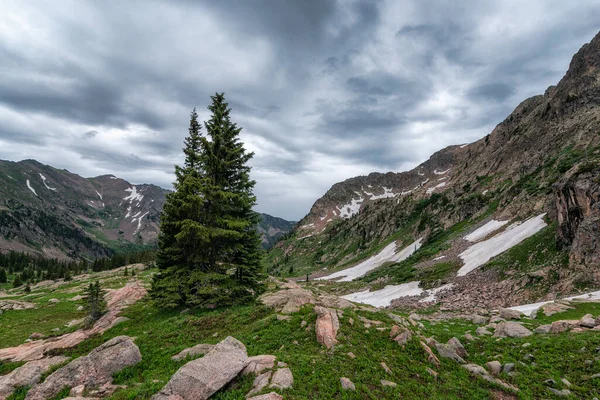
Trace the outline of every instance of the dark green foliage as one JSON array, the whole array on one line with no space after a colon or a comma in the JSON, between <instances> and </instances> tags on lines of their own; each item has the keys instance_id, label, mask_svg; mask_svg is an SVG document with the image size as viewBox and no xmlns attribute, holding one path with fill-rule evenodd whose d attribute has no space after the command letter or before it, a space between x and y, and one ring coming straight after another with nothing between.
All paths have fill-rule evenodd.
<instances>
[{"instance_id":1,"label":"dark green foliage","mask_svg":"<svg viewBox=\"0 0 600 400\"><path fill-rule=\"evenodd\" d=\"M85 292L84 299L83 298L84 307L87 313L88 324L91 325L101 317L106 311L106 303L104 299L104 292L101 287L99 281L94 282L96 283L90 283L88 287Z\"/></svg>"},{"instance_id":2,"label":"dark green foliage","mask_svg":"<svg viewBox=\"0 0 600 400\"><path fill-rule=\"evenodd\" d=\"M13 283L13 287L15 288L21 286L23 284L22 279L22 278L21 274L16 274Z\"/></svg>"},{"instance_id":3,"label":"dark green foliage","mask_svg":"<svg viewBox=\"0 0 600 400\"><path fill-rule=\"evenodd\" d=\"M208 108L212 114L210 119L204 123L208 136L202 136L195 109L191 114L189 132L183 151L185 155L184 165L175 167L176 180L174 184L175 191L167 195L167 200L163 210L157 262L160 272L154 279L151 294L155 301L163 307L193 306L210 308L247 302L262 290L262 251L260 247L260 238L255 228L261 217L252 210L256 200L252 192L255 182L250 179L250 168L247 164L254 154L246 152L239 138L240 128L230 120L230 110L222 94L215 94Z\"/></svg>"},{"instance_id":4,"label":"dark green foliage","mask_svg":"<svg viewBox=\"0 0 600 400\"><path fill-rule=\"evenodd\" d=\"M2 268L0 268L0 283L7 283L7 276L6 271Z\"/></svg>"},{"instance_id":5,"label":"dark green foliage","mask_svg":"<svg viewBox=\"0 0 600 400\"><path fill-rule=\"evenodd\" d=\"M29 284L29 283L25 285L24 292L27 293L31 293L31 288Z\"/></svg>"}]
</instances>

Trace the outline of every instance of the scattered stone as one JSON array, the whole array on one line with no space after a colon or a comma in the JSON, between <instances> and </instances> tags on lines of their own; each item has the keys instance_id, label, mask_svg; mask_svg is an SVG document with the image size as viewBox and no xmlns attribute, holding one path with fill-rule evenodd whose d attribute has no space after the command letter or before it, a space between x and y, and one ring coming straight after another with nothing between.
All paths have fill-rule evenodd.
<instances>
[{"instance_id":1,"label":"scattered stone","mask_svg":"<svg viewBox=\"0 0 600 400\"><path fill-rule=\"evenodd\" d=\"M525 343L520 347L525 348L526 348L532 345L530 344L532 343L526 342L528 343Z\"/></svg>"},{"instance_id":2,"label":"scattered stone","mask_svg":"<svg viewBox=\"0 0 600 400\"><path fill-rule=\"evenodd\" d=\"M269 393L249 398L246 400L283 400L283 397L280 395L274 392Z\"/></svg>"},{"instance_id":3,"label":"scattered stone","mask_svg":"<svg viewBox=\"0 0 600 400\"><path fill-rule=\"evenodd\" d=\"M464 358L468 356L468 354L466 350L458 338L454 337L450 339L449 339L447 343L447 344L453 348L456 353L457 354L461 357Z\"/></svg>"},{"instance_id":4,"label":"scattered stone","mask_svg":"<svg viewBox=\"0 0 600 400\"><path fill-rule=\"evenodd\" d=\"M381 362L381 364L380 364L385 371L386 373L391 374L392 374L392 372L390 368L389 368L385 362Z\"/></svg>"},{"instance_id":5,"label":"scattered stone","mask_svg":"<svg viewBox=\"0 0 600 400\"><path fill-rule=\"evenodd\" d=\"M465 333L464 336L465 339L470 341L474 341L477 339L474 337L469 333Z\"/></svg>"},{"instance_id":6,"label":"scattered stone","mask_svg":"<svg viewBox=\"0 0 600 400\"><path fill-rule=\"evenodd\" d=\"M561 378L561 382L564 383L562 384L568 387L570 387L573 385L565 378Z\"/></svg>"},{"instance_id":7,"label":"scattered stone","mask_svg":"<svg viewBox=\"0 0 600 400\"><path fill-rule=\"evenodd\" d=\"M286 367L288 366L287 363L279 361L277 364L277 367L280 368Z\"/></svg>"},{"instance_id":8,"label":"scattered stone","mask_svg":"<svg viewBox=\"0 0 600 400\"><path fill-rule=\"evenodd\" d=\"M551 332L552 325L550 324L546 324L548 325L542 325L537 327L534 331L535 333L539 333L546 334Z\"/></svg>"},{"instance_id":9,"label":"scattered stone","mask_svg":"<svg viewBox=\"0 0 600 400\"><path fill-rule=\"evenodd\" d=\"M483 325L487 323L489 319L483 316L482 316L475 314L469 318L472 323L479 325Z\"/></svg>"},{"instance_id":10,"label":"scattered stone","mask_svg":"<svg viewBox=\"0 0 600 400\"><path fill-rule=\"evenodd\" d=\"M398 385L394 382L393 382L385 380L381 380L381 385L384 387L395 387Z\"/></svg>"},{"instance_id":11,"label":"scattered stone","mask_svg":"<svg viewBox=\"0 0 600 400\"><path fill-rule=\"evenodd\" d=\"M500 374L501 370L502 370L502 366L500 362L496 360L488 362L485 365L492 375L496 375Z\"/></svg>"},{"instance_id":12,"label":"scattered stone","mask_svg":"<svg viewBox=\"0 0 600 400\"><path fill-rule=\"evenodd\" d=\"M593 328L597 325L596 321L591 314L586 314L586 315L582 317L579 321L579 325L588 328Z\"/></svg>"},{"instance_id":13,"label":"scattered stone","mask_svg":"<svg viewBox=\"0 0 600 400\"><path fill-rule=\"evenodd\" d=\"M291 316L287 315L277 315L277 320L282 321L289 321L291 320Z\"/></svg>"},{"instance_id":14,"label":"scattered stone","mask_svg":"<svg viewBox=\"0 0 600 400\"><path fill-rule=\"evenodd\" d=\"M439 368L441 364L439 360L434 354L431 349L425 342L421 341L420 342L420 343L422 347L425 351L427 355L427 360L434 365Z\"/></svg>"},{"instance_id":15,"label":"scattered stone","mask_svg":"<svg viewBox=\"0 0 600 400\"><path fill-rule=\"evenodd\" d=\"M456 353L455 347L449 344L445 344L436 342L433 343L435 347L441 357L450 359L464 365L465 361L461 356Z\"/></svg>"},{"instance_id":16,"label":"scattered stone","mask_svg":"<svg viewBox=\"0 0 600 400\"><path fill-rule=\"evenodd\" d=\"M79 301L84 299L84 296L80 295L77 295L72 298L68 300L72 301Z\"/></svg>"},{"instance_id":17,"label":"scattered stone","mask_svg":"<svg viewBox=\"0 0 600 400\"><path fill-rule=\"evenodd\" d=\"M540 308L546 316L551 316L557 313L563 312L567 310L573 308L564 304L552 302L553 303L547 303L545 304Z\"/></svg>"},{"instance_id":18,"label":"scattered stone","mask_svg":"<svg viewBox=\"0 0 600 400\"><path fill-rule=\"evenodd\" d=\"M390 331L389 337L392 338L396 337L398 334L400 330L400 327L397 325L393 325Z\"/></svg>"},{"instance_id":19,"label":"scattered stone","mask_svg":"<svg viewBox=\"0 0 600 400\"><path fill-rule=\"evenodd\" d=\"M218 344L203 357L189 362L180 368L160 391L151 398L155 400L164 400L178 398L185 400L200 399L207 399L237 376L245 367L248 359L245 346L233 337L229 336Z\"/></svg>"},{"instance_id":20,"label":"scattered stone","mask_svg":"<svg viewBox=\"0 0 600 400\"><path fill-rule=\"evenodd\" d=\"M343 377L341 378L340 379L341 385L343 390L348 390L355 391L356 389L354 384L350 379Z\"/></svg>"},{"instance_id":21,"label":"scattered stone","mask_svg":"<svg viewBox=\"0 0 600 400\"><path fill-rule=\"evenodd\" d=\"M493 377L488 373L486 369L476 364L465 364L461 366L468 370L473 376L477 376L489 382L492 382L511 390L515 391L519 391L519 389L499 379Z\"/></svg>"},{"instance_id":22,"label":"scattered stone","mask_svg":"<svg viewBox=\"0 0 600 400\"><path fill-rule=\"evenodd\" d=\"M60 300L55 298L51 298L53 299L49 299L48 302L51 303L60 303Z\"/></svg>"},{"instance_id":23,"label":"scattered stone","mask_svg":"<svg viewBox=\"0 0 600 400\"><path fill-rule=\"evenodd\" d=\"M536 358L531 354L526 354L523 358L524 360L530 362L534 360Z\"/></svg>"},{"instance_id":24,"label":"scattered stone","mask_svg":"<svg viewBox=\"0 0 600 400\"><path fill-rule=\"evenodd\" d=\"M291 388L293 385L293 376L291 370L288 368L283 368L277 370L274 374L271 381L271 385L268 387L279 389L281 390Z\"/></svg>"},{"instance_id":25,"label":"scattered stone","mask_svg":"<svg viewBox=\"0 0 600 400\"><path fill-rule=\"evenodd\" d=\"M325 307L330 308L342 309L346 309L350 308L353 309L356 307L351 302L343 298L336 296L323 294L318 297L318 304Z\"/></svg>"},{"instance_id":26,"label":"scattered stone","mask_svg":"<svg viewBox=\"0 0 600 400\"><path fill-rule=\"evenodd\" d=\"M44 334L37 332L33 332L29 337L29 339L33 340L37 340L42 339L46 337Z\"/></svg>"},{"instance_id":27,"label":"scattered stone","mask_svg":"<svg viewBox=\"0 0 600 400\"><path fill-rule=\"evenodd\" d=\"M476 334L481 336L482 335L494 335L484 327L478 327L476 330Z\"/></svg>"},{"instance_id":28,"label":"scattered stone","mask_svg":"<svg viewBox=\"0 0 600 400\"><path fill-rule=\"evenodd\" d=\"M327 307L316 306L314 309L318 316L316 322L316 326L315 328L317 341L329 349L337 343L336 336L340 325L336 311Z\"/></svg>"},{"instance_id":29,"label":"scattered stone","mask_svg":"<svg viewBox=\"0 0 600 400\"><path fill-rule=\"evenodd\" d=\"M272 369L275 365L276 356L270 355L257 355L259 356L254 356L247 359L247 365L242 372L242 375L253 374L257 375L263 372L263 371Z\"/></svg>"},{"instance_id":30,"label":"scattered stone","mask_svg":"<svg viewBox=\"0 0 600 400\"><path fill-rule=\"evenodd\" d=\"M567 389L559 390L552 388L548 388L548 390L552 392L554 394L559 397L567 397L571 395L571 394L570 390Z\"/></svg>"},{"instance_id":31,"label":"scattered stone","mask_svg":"<svg viewBox=\"0 0 600 400\"><path fill-rule=\"evenodd\" d=\"M525 337L529 336L533 334L530 330L518 323L509 321L500 322L496 328L494 333L494 337L503 337L518 338Z\"/></svg>"},{"instance_id":32,"label":"scattered stone","mask_svg":"<svg viewBox=\"0 0 600 400\"><path fill-rule=\"evenodd\" d=\"M499 309L499 317L505 320L514 319L518 320L519 318L520 320L523 315L523 313L517 310L514 310L503 308Z\"/></svg>"},{"instance_id":33,"label":"scattered stone","mask_svg":"<svg viewBox=\"0 0 600 400\"><path fill-rule=\"evenodd\" d=\"M251 390L247 393L246 397L248 397L252 396L261 391L269 384L269 381L272 375L272 371L268 371L266 372L261 374L257 376L256 377L253 382L253 386Z\"/></svg>"},{"instance_id":34,"label":"scattered stone","mask_svg":"<svg viewBox=\"0 0 600 400\"><path fill-rule=\"evenodd\" d=\"M354 325L354 321L353 318L349 318L348 321L348 323L352 326Z\"/></svg>"},{"instance_id":35,"label":"scattered stone","mask_svg":"<svg viewBox=\"0 0 600 400\"><path fill-rule=\"evenodd\" d=\"M489 320L490 324L496 324L501 322L505 322L505 319L499 316L494 316Z\"/></svg>"},{"instance_id":36,"label":"scattered stone","mask_svg":"<svg viewBox=\"0 0 600 400\"><path fill-rule=\"evenodd\" d=\"M84 311L85 307L83 306L79 306L77 309L77 311Z\"/></svg>"},{"instance_id":37,"label":"scattered stone","mask_svg":"<svg viewBox=\"0 0 600 400\"><path fill-rule=\"evenodd\" d=\"M300 327L303 328L307 325L307 321L303 320L301 323Z\"/></svg>"},{"instance_id":38,"label":"scattered stone","mask_svg":"<svg viewBox=\"0 0 600 400\"><path fill-rule=\"evenodd\" d=\"M215 347L215 345L209 344L199 344L192 347L183 350L178 354L171 357L173 361L180 361L184 359L189 356L203 355L207 353Z\"/></svg>"},{"instance_id":39,"label":"scattered stone","mask_svg":"<svg viewBox=\"0 0 600 400\"><path fill-rule=\"evenodd\" d=\"M503 368L503 372L508 374L509 373L513 371L515 367L515 364L513 363L506 363Z\"/></svg>"},{"instance_id":40,"label":"scattered stone","mask_svg":"<svg viewBox=\"0 0 600 400\"><path fill-rule=\"evenodd\" d=\"M430 375L435 378L437 378L439 374L435 371L429 367L426 367L426 372Z\"/></svg>"},{"instance_id":41,"label":"scattered stone","mask_svg":"<svg viewBox=\"0 0 600 400\"><path fill-rule=\"evenodd\" d=\"M71 388L83 384L86 388L111 383L113 374L120 371L126 367L134 365L140 362L142 358L139 350L130 337L124 336L117 336L93 350L86 356L76 359L48 376L44 382L32 388L27 395L26 400L44 400L55 396L65 387Z\"/></svg>"},{"instance_id":42,"label":"scattered stone","mask_svg":"<svg viewBox=\"0 0 600 400\"><path fill-rule=\"evenodd\" d=\"M354 359L357 357L353 354L355 353L349 352L348 351L347 355L349 358Z\"/></svg>"},{"instance_id":43,"label":"scattered stone","mask_svg":"<svg viewBox=\"0 0 600 400\"><path fill-rule=\"evenodd\" d=\"M550 333L560 333L568 331L573 328L577 327L579 324L579 320L561 320L557 321L554 321L551 325Z\"/></svg>"}]
</instances>

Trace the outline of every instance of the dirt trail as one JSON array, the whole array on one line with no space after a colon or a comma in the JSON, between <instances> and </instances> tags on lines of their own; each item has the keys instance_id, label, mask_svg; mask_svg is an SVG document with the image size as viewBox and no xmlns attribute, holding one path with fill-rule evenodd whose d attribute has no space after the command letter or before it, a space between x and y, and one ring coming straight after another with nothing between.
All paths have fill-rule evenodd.
<instances>
[{"instance_id":1,"label":"dirt trail","mask_svg":"<svg viewBox=\"0 0 600 400\"><path fill-rule=\"evenodd\" d=\"M140 281L129 282L126 286L119 289L113 290L108 290L106 297L108 312L104 315L95 323L93 327L87 330L80 330L52 338L30 342L15 347L0 349L0 361L14 361L12 362L38 360L44 357L50 350L68 348L75 346L91 336L97 334L101 334L110 328L118 322L118 316L121 310L136 302L146 295L147 291Z\"/></svg>"}]
</instances>

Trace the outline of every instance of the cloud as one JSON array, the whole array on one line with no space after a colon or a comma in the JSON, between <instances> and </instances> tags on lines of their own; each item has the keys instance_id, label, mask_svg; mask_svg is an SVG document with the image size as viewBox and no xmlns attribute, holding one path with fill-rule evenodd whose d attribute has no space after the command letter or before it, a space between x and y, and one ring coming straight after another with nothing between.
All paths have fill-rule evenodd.
<instances>
[{"instance_id":1,"label":"cloud","mask_svg":"<svg viewBox=\"0 0 600 400\"><path fill-rule=\"evenodd\" d=\"M15 160L30 158L86 176L112 173L136 183L149 182L169 188L173 179L173 165L182 161L182 148L191 109L197 107L201 119L207 119L209 95L224 90L247 148L256 153L252 161L259 211L297 220L308 212L312 203L336 182L356 175L411 168L445 145L470 142L487 134L525 98L540 93L563 76L572 55L597 32L600 6L591 0L571 4L563 1L437 2L435 8L421 1L311 0L292 2L269 0L178 1L138 0L115 3L67 1L53 2L9 0L3 3L0 30L0 158Z\"/></svg>"}]
</instances>

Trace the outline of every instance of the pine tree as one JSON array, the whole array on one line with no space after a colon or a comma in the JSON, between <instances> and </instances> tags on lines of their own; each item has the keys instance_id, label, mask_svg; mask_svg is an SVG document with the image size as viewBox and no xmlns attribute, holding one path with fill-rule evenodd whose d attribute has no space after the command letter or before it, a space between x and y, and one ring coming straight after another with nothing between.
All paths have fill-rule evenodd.
<instances>
[{"instance_id":1,"label":"pine tree","mask_svg":"<svg viewBox=\"0 0 600 400\"><path fill-rule=\"evenodd\" d=\"M20 286L24 283L22 283L22 279L20 274L16 274L13 283L13 287L15 288Z\"/></svg>"},{"instance_id":2,"label":"pine tree","mask_svg":"<svg viewBox=\"0 0 600 400\"><path fill-rule=\"evenodd\" d=\"M90 283L84 294L83 303L84 308L88 314L87 318L87 322L90 326L96 321L105 313L106 309L106 303L104 297L105 292L101 287L99 281L94 282L96 283Z\"/></svg>"},{"instance_id":3,"label":"pine tree","mask_svg":"<svg viewBox=\"0 0 600 400\"><path fill-rule=\"evenodd\" d=\"M128 267L126 266L124 270L124 276L128 277L127 276L129 275L128 271Z\"/></svg>"},{"instance_id":4,"label":"pine tree","mask_svg":"<svg viewBox=\"0 0 600 400\"><path fill-rule=\"evenodd\" d=\"M254 154L246 152L239 138L240 128L229 119L230 110L222 94L216 94L209 109L212 113L210 120L204 123L208 137L202 136L195 108L190 119L189 135L185 141L185 161L183 167L175 166L176 180L174 184L175 191L168 195L161 219L161 229L157 262L160 272L153 281L151 296L160 304L166 306L177 306L182 305L208 307L246 302L262 290L262 251L260 247L260 238L255 228L260 217L252 209L256 200L252 192L255 182L249 178L250 168L247 163Z\"/></svg>"},{"instance_id":5,"label":"pine tree","mask_svg":"<svg viewBox=\"0 0 600 400\"><path fill-rule=\"evenodd\" d=\"M27 293L31 293L31 288L29 283L27 283L24 289L24 292Z\"/></svg>"},{"instance_id":6,"label":"pine tree","mask_svg":"<svg viewBox=\"0 0 600 400\"><path fill-rule=\"evenodd\" d=\"M7 283L7 278L6 271L2 268L0 268L0 283Z\"/></svg>"}]
</instances>

